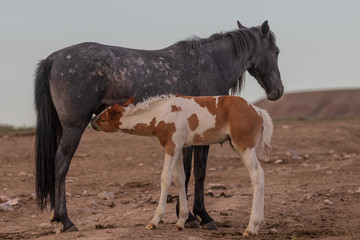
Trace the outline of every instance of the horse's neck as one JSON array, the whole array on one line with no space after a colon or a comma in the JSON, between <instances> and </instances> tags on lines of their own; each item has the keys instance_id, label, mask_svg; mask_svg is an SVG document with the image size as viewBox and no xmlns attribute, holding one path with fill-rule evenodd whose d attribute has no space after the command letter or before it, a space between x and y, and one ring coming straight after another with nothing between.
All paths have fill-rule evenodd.
<instances>
[{"instance_id":1,"label":"horse's neck","mask_svg":"<svg viewBox=\"0 0 360 240\"><path fill-rule=\"evenodd\" d=\"M218 68L221 72L223 76L222 82L223 80L229 88L233 86L236 82L246 70L250 68L251 65L252 49L247 49L243 47L239 46L239 52L234 54L234 44L232 39L228 35L227 37L220 39L215 40L204 44L205 51L207 51L209 56L215 61Z\"/></svg>"}]
</instances>

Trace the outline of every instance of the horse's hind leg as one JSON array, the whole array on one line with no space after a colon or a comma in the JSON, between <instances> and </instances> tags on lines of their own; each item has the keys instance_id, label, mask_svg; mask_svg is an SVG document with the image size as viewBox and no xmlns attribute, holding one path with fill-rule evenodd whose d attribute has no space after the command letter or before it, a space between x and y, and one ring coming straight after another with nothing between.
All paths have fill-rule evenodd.
<instances>
[{"instance_id":1,"label":"horse's hind leg","mask_svg":"<svg viewBox=\"0 0 360 240\"><path fill-rule=\"evenodd\" d=\"M198 146L194 148L194 165L195 187L195 196L194 201L193 212L195 216L200 216L201 220L200 224L204 230L217 230L216 222L210 217L205 208L204 199L204 184L206 173L207 160L209 148L209 146Z\"/></svg>"},{"instance_id":2,"label":"horse's hind leg","mask_svg":"<svg viewBox=\"0 0 360 240\"><path fill-rule=\"evenodd\" d=\"M249 148L244 151L240 150L234 146L234 150L241 158L250 175L251 180L253 187L253 199L250 218L249 223L246 229L242 235L257 235L259 230L264 222L264 173L258 161L255 150L254 148L250 149Z\"/></svg>"},{"instance_id":3,"label":"horse's hind leg","mask_svg":"<svg viewBox=\"0 0 360 240\"><path fill-rule=\"evenodd\" d=\"M183 158L179 157L176 164L174 172L174 182L178 191L179 195L180 208L179 218L174 228L174 231L178 231L183 229L189 213L188 203L185 188L185 176L183 162Z\"/></svg>"},{"instance_id":4,"label":"horse's hind leg","mask_svg":"<svg viewBox=\"0 0 360 240\"><path fill-rule=\"evenodd\" d=\"M185 189L187 195L188 188L188 184L190 179L191 173L192 157L193 151L193 147L188 147L183 149L183 162L186 180L185 181ZM189 211L188 215L188 219L186 220L185 227L188 228L200 228L200 227L195 216ZM176 206L176 214L178 218L179 216L179 198L178 198Z\"/></svg>"},{"instance_id":5,"label":"horse's hind leg","mask_svg":"<svg viewBox=\"0 0 360 240\"><path fill-rule=\"evenodd\" d=\"M72 158L78 146L80 139L85 127L79 128L71 128L63 126L62 136L60 140L59 145L55 157L55 205L53 215L51 220L54 221L60 222L64 225L62 231L76 231L77 229L73 223L70 220L67 213L66 202L65 180L70 164Z\"/></svg>"},{"instance_id":6,"label":"horse's hind leg","mask_svg":"<svg viewBox=\"0 0 360 240\"><path fill-rule=\"evenodd\" d=\"M161 175L161 190L159 202L157 207L155 211L155 215L149 223L145 228L148 229L153 229L157 228L158 224L162 218L165 212L166 202L169 188L171 183L173 172L175 168L177 160L180 154L181 149L179 149L175 148L173 157L166 153L165 156L162 174Z\"/></svg>"}]
</instances>

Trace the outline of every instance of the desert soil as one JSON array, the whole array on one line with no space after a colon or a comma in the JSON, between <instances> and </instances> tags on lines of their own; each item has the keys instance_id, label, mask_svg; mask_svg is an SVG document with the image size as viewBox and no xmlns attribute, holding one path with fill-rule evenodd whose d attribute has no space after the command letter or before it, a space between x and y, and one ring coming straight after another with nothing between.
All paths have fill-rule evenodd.
<instances>
[{"instance_id":1,"label":"desert soil","mask_svg":"<svg viewBox=\"0 0 360 240\"><path fill-rule=\"evenodd\" d=\"M0 135L0 203L12 200L13 210L0 210L0 239L140 239L243 239L242 232L246 227L249 219L252 195L252 189L249 176L241 162L226 143L222 145L213 145L210 149L205 189L206 193L205 201L207 209L220 228L214 232L200 229L187 229L174 233L172 229L176 221L175 208L175 200L169 201L163 221L156 230L146 230L145 226L154 214L160 190L160 174L162 169L163 151L154 138L139 137L117 133L113 134L99 133L87 128L84 134L79 147L72 161L66 182L68 215L80 230L78 232L66 233L56 233L61 225L49 223L49 214L47 210L40 212L34 198L34 133L9 133ZM360 119L342 120L286 122L284 121L275 123L270 162L261 162L265 174L265 224L258 235L247 239L360 239ZM98 195L104 191L113 192L115 197L111 200L101 199ZM192 209L194 179L192 175L189 188L189 204ZM176 196L175 187L171 186L169 195ZM220 184L221 189L211 189L214 184Z\"/></svg>"}]
</instances>

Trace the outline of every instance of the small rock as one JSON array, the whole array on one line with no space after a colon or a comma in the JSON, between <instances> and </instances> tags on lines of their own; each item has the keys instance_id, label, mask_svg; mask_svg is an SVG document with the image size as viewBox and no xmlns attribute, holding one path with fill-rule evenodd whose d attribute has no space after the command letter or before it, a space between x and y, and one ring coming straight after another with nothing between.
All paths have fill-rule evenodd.
<instances>
[{"instance_id":1,"label":"small rock","mask_svg":"<svg viewBox=\"0 0 360 240\"><path fill-rule=\"evenodd\" d=\"M1 203L0 206L0 210L4 211L13 210L15 209L7 202L5 203Z\"/></svg>"},{"instance_id":2,"label":"small rock","mask_svg":"<svg viewBox=\"0 0 360 240\"><path fill-rule=\"evenodd\" d=\"M39 225L39 227L46 228L51 228L54 226L50 223L43 223Z\"/></svg>"},{"instance_id":3,"label":"small rock","mask_svg":"<svg viewBox=\"0 0 360 240\"><path fill-rule=\"evenodd\" d=\"M31 199L36 200L36 193L32 193L31 195Z\"/></svg>"},{"instance_id":4,"label":"small rock","mask_svg":"<svg viewBox=\"0 0 360 240\"><path fill-rule=\"evenodd\" d=\"M278 232L278 230L274 228L273 227L270 231L271 234L277 234Z\"/></svg>"},{"instance_id":5,"label":"small rock","mask_svg":"<svg viewBox=\"0 0 360 240\"><path fill-rule=\"evenodd\" d=\"M18 176L27 177L28 175L25 171L21 171L18 175Z\"/></svg>"},{"instance_id":6,"label":"small rock","mask_svg":"<svg viewBox=\"0 0 360 240\"><path fill-rule=\"evenodd\" d=\"M7 203L8 203L12 206L20 204L20 199L18 198L13 198L15 199L11 199L6 202Z\"/></svg>"},{"instance_id":7,"label":"small rock","mask_svg":"<svg viewBox=\"0 0 360 240\"><path fill-rule=\"evenodd\" d=\"M113 200L115 198L115 194L112 192L105 191L103 192L99 194L98 193L98 198L106 200Z\"/></svg>"},{"instance_id":8,"label":"small rock","mask_svg":"<svg viewBox=\"0 0 360 240\"><path fill-rule=\"evenodd\" d=\"M72 197L72 194L68 192L66 192L66 196L68 197Z\"/></svg>"},{"instance_id":9,"label":"small rock","mask_svg":"<svg viewBox=\"0 0 360 240\"><path fill-rule=\"evenodd\" d=\"M34 178L36 176L32 173L28 173L27 177L30 178Z\"/></svg>"},{"instance_id":10,"label":"small rock","mask_svg":"<svg viewBox=\"0 0 360 240\"><path fill-rule=\"evenodd\" d=\"M291 127L288 125L282 125L282 128L285 129L289 129Z\"/></svg>"},{"instance_id":11,"label":"small rock","mask_svg":"<svg viewBox=\"0 0 360 240\"><path fill-rule=\"evenodd\" d=\"M91 194L86 190L85 189L82 193L83 196L89 196Z\"/></svg>"},{"instance_id":12,"label":"small rock","mask_svg":"<svg viewBox=\"0 0 360 240\"><path fill-rule=\"evenodd\" d=\"M98 206L99 204L94 200L89 203L94 206Z\"/></svg>"},{"instance_id":13,"label":"small rock","mask_svg":"<svg viewBox=\"0 0 360 240\"><path fill-rule=\"evenodd\" d=\"M305 154L304 157L304 159L309 159L311 157L307 154Z\"/></svg>"},{"instance_id":14,"label":"small rock","mask_svg":"<svg viewBox=\"0 0 360 240\"><path fill-rule=\"evenodd\" d=\"M360 193L360 188L359 186L357 190L355 190L356 193Z\"/></svg>"},{"instance_id":15,"label":"small rock","mask_svg":"<svg viewBox=\"0 0 360 240\"><path fill-rule=\"evenodd\" d=\"M67 179L66 182L67 183L73 183L75 181L71 179Z\"/></svg>"},{"instance_id":16,"label":"small rock","mask_svg":"<svg viewBox=\"0 0 360 240\"><path fill-rule=\"evenodd\" d=\"M284 201L282 201L281 204L286 205L288 204Z\"/></svg>"},{"instance_id":17,"label":"small rock","mask_svg":"<svg viewBox=\"0 0 360 240\"><path fill-rule=\"evenodd\" d=\"M144 208L143 211L144 212L152 211L154 209L148 208Z\"/></svg>"},{"instance_id":18,"label":"small rock","mask_svg":"<svg viewBox=\"0 0 360 240\"><path fill-rule=\"evenodd\" d=\"M323 201L325 202L325 203L329 205L332 205L333 203L333 202L327 199Z\"/></svg>"},{"instance_id":19,"label":"small rock","mask_svg":"<svg viewBox=\"0 0 360 240\"><path fill-rule=\"evenodd\" d=\"M226 194L225 192L221 192L219 196L219 197L230 198L234 195L228 192Z\"/></svg>"},{"instance_id":20,"label":"small rock","mask_svg":"<svg viewBox=\"0 0 360 240\"><path fill-rule=\"evenodd\" d=\"M278 159L274 161L274 164L279 164L283 163L283 160L282 159Z\"/></svg>"},{"instance_id":21,"label":"small rock","mask_svg":"<svg viewBox=\"0 0 360 240\"><path fill-rule=\"evenodd\" d=\"M208 186L210 189L219 189L226 190L227 188L227 186L223 184L217 183L209 183Z\"/></svg>"},{"instance_id":22,"label":"small rock","mask_svg":"<svg viewBox=\"0 0 360 240\"><path fill-rule=\"evenodd\" d=\"M130 157L125 158L126 161L132 160L134 158Z\"/></svg>"},{"instance_id":23,"label":"small rock","mask_svg":"<svg viewBox=\"0 0 360 240\"><path fill-rule=\"evenodd\" d=\"M216 171L217 169L214 167L207 169L207 171L212 172Z\"/></svg>"},{"instance_id":24,"label":"small rock","mask_svg":"<svg viewBox=\"0 0 360 240\"><path fill-rule=\"evenodd\" d=\"M210 190L206 192L206 195L212 197L214 197L214 194L212 190Z\"/></svg>"},{"instance_id":25,"label":"small rock","mask_svg":"<svg viewBox=\"0 0 360 240\"><path fill-rule=\"evenodd\" d=\"M0 203L6 202L11 199L5 195L1 195L0 198Z\"/></svg>"},{"instance_id":26,"label":"small rock","mask_svg":"<svg viewBox=\"0 0 360 240\"><path fill-rule=\"evenodd\" d=\"M143 166L145 164L143 163L139 163L138 166Z\"/></svg>"},{"instance_id":27,"label":"small rock","mask_svg":"<svg viewBox=\"0 0 360 240\"><path fill-rule=\"evenodd\" d=\"M89 157L91 155L88 153L83 154L79 153L80 154L75 154L75 156L73 157L84 158Z\"/></svg>"},{"instance_id":28,"label":"small rock","mask_svg":"<svg viewBox=\"0 0 360 240\"><path fill-rule=\"evenodd\" d=\"M226 212L220 211L220 216L227 216L230 215Z\"/></svg>"},{"instance_id":29,"label":"small rock","mask_svg":"<svg viewBox=\"0 0 360 240\"><path fill-rule=\"evenodd\" d=\"M346 193L351 194L355 194L355 191L351 189L350 189L346 191L348 192Z\"/></svg>"}]
</instances>

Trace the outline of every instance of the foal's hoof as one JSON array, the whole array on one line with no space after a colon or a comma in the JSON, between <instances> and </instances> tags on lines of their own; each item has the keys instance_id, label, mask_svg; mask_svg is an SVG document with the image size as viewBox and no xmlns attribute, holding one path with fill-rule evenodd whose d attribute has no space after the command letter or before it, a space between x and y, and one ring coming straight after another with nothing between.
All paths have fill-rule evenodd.
<instances>
[{"instance_id":1,"label":"foal's hoof","mask_svg":"<svg viewBox=\"0 0 360 240\"><path fill-rule=\"evenodd\" d=\"M200 226L197 220L191 220L193 221L189 221L185 223L185 228L200 228Z\"/></svg>"},{"instance_id":2,"label":"foal's hoof","mask_svg":"<svg viewBox=\"0 0 360 240\"><path fill-rule=\"evenodd\" d=\"M156 227L153 223L149 223L145 228L151 230L157 229L156 228Z\"/></svg>"},{"instance_id":3,"label":"foal's hoof","mask_svg":"<svg viewBox=\"0 0 360 240\"><path fill-rule=\"evenodd\" d=\"M74 225L73 225L69 227L70 228L64 229L60 232L74 232L78 231L78 228Z\"/></svg>"},{"instance_id":4,"label":"foal's hoof","mask_svg":"<svg viewBox=\"0 0 360 240\"><path fill-rule=\"evenodd\" d=\"M183 230L183 227L181 227L177 225L175 225L173 229L173 231L179 231Z\"/></svg>"},{"instance_id":5,"label":"foal's hoof","mask_svg":"<svg viewBox=\"0 0 360 240\"><path fill-rule=\"evenodd\" d=\"M216 221L211 221L207 223L202 225L201 226L203 230L218 230L218 228L215 222Z\"/></svg>"},{"instance_id":6,"label":"foal's hoof","mask_svg":"<svg viewBox=\"0 0 360 240\"><path fill-rule=\"evenodd\" d=\"M245 230L243 234L244 237L251 236L256 236L259 234L255 233Z\"/></svg>"}]
</instances>

